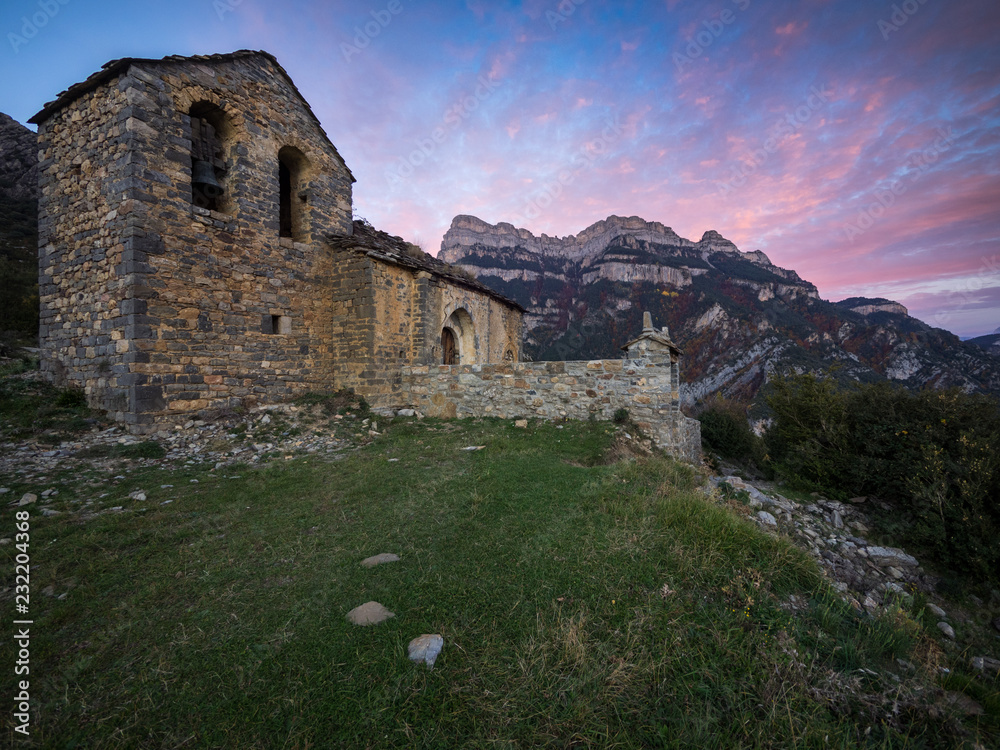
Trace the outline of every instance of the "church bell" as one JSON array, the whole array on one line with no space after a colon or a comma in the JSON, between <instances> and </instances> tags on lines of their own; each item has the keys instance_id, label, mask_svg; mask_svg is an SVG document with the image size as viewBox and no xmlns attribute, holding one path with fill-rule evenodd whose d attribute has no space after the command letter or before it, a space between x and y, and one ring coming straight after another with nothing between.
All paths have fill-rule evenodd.
<instances>
[{"instance_id":1,"label":"church bell","mask_svg":"<svg viewBox=\"0 0 1000 750\"><path fill-rule=\"evenodd\" d=\"M218 183L213 165L210 162L202 160L196 160L193 165L192 172L192 186L196 189L208 195L221 195L223 192L223 187Z\"/></svg>"}]
</instances>

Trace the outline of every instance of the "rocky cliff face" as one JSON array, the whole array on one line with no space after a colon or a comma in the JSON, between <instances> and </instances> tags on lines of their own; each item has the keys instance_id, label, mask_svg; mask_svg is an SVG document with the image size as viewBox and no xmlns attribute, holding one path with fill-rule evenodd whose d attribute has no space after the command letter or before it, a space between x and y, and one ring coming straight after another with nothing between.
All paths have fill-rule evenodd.
<instances>
[{"instance_id":1,"label":"rocky cliff face","mask_svg":"<svg viewBox=\"0 0 1000 750\"><path fill-rule=\"evenodd\" d=\"M37 195L37 145L36 134L7 115L0 112L0 198L17 201L35 200Z\"/></svg>"},{"instance_id":2,"label":"rocky cliff face","mask_svg":"<svg viewBox=\"0 0 1000 750\"><path fill-rule=\"evenodd\" d=\"M909 316L904 306L887 299L854 298L834 304L820 299L816 287L791 270L775 266L763 252L743 252L717 232L708 230L697 243L679 236L669 226L635 217L611 216L570 237L539 236L506 223L493 225L471 216L457 216L445 236L439 258L469 269L482 281L527 307L525 353L536 359L594 359L621 356L618 347L641 327L642 311L651 310L657 325L668 325L675 340L684 348L685 401L693 401L718 392L730 397L754 398L772 372L788 370L824 370L835 364L844 379L870 380L891 379L914 388L931 386L1000 393L1000 369L995 358L941 329L934 329Z\"/></svg>"},{"instance_id":3,"label":"rocky cliff face","mask_svg":"<svg viewBox=\"0 0 1000 750\"><path fill-rule=\"evenodd\" d=\"M36 134L0 112L0 298L5 302L0 307L0 332L11 331L35 335L38 329L37 264L37 143Z\"/></svg>"}]
</instances>

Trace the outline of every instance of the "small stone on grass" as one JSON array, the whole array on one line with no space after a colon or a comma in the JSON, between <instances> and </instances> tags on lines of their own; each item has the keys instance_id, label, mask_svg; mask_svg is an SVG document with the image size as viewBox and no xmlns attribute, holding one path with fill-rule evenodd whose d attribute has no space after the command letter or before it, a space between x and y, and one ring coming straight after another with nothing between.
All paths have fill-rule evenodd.
<instances>
[{"instance_id":1,"label":"small stone on grass","mask_svg":"<svg viewBox=\"0 0 1000 750\"><path fill-rule=\"evenodd\" d=\"M396 615L377 602L370 601L353 609L347 613L346 618L353 624L361 626L376 625Z\"/></svg>"},{"instance_id":2,"label":"small stone on grass","mask_svg":"<svg viewBox=\"0 0 1000 750\"><path fill-rule=\"evenodd\" d=\"M399 561L398 555L391 553L383 553L366 558L360 562L362 565L369 568L382 564Z\"/></svg>"},{"instance_id":3,"label":"small stone on grass","mask_svg":"<svg viewBox=\"0 0 1000 750\"><path fill-rule=\"evenodd\" d=\"M424 662L428 667L432 669L437 658L443 648L443 637L438 634L422 634L410 642L408 648L409 658L414 661L419 662Z\"/></svg>"}]
</instances>

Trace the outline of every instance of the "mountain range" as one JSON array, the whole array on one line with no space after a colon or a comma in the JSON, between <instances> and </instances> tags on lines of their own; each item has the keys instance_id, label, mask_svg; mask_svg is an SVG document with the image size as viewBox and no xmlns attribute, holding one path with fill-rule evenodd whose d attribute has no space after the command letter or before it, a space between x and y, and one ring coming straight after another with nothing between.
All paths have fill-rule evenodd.
<instances>
[{"instance_id":1,"label":"mountain range","mask_svg":"<svg viewBox=\"0 0 1000 750\"><path fill-rule=\"evenodd\" d=\"M752 401L773 372L834 370L842 379L869 382L889 379L912 389L956 387L972 392L1000 393L1000 362L995 341L962 342L957 336L911 317L904 306L888 299L856 297L833 303L821 298L816 286L790 270L774 265L763 251L743 252L716 231L706 231L699 241L686 240L664 224L635 217L609 216L571 237L538 236L507 223L490 224L470 215L456 216L443 239L439 259L467 269L483 282L526 307L525 356L540 360L620 357L620 347L641 328L643 311L650 311L658 328L665 325L684 352L682 367L686 403L696 402L718 393L730 398Z\"/></svg>"}]
</instances>

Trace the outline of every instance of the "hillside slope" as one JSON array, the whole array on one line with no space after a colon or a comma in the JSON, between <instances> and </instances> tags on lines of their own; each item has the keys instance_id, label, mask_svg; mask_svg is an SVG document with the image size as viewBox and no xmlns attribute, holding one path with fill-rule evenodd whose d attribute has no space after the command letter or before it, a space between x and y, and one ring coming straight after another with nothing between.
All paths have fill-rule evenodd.
<instances>
[{"instance_id":1,"label":"hillside slope","mask_svg":"<svg viewBox=\"0 0 1000 750\"><path fill-rule=\"evenodd\" d=\"M776 266L761 251L743 252L716 231L707 231L697 243L679 236L669 226L635 217L611 216L570 237L537 236L506 223L493 225L471 216L456 216L442 243L440 259L467 268L484 282L528 308L525 353L536 359L588 359L620 356L618 347L640 328L643 310L651 311L657 325L667 325L684 351L685 400L691 402L719 392L729 397L753 398L773 370L822 370L838 364L843 377L868 382L887 378L911 388L955 386L968 391L1000 393L1000 367L995 358L944 330L931 327L908 315L904 306L886 299L851 298L834 304L820 298L816 287L793 271Z\"/></svg>"}]
</instances>

